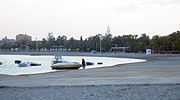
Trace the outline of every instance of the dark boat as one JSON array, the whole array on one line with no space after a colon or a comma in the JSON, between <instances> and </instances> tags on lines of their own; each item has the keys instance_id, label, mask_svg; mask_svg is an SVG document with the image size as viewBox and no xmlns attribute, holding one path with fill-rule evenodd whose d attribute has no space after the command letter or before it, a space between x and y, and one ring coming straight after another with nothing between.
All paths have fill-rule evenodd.
<instances>
[{"instance_id":1,"label":"dark boat","mask_svg":"<svg viewBox=\"0 0 180 100\"><path fill-rule=\"evenodd\" d=\"M102 62L98 62L97 64L104 64Z\"/></svg>"},{"instance_id":2,"label":"dark boat","mask_svg":"<svg viewBox=\"0 0 180 100\"><path fill-rule=\"evenodd\" d=\"M15 64L19 64L23 61L18 60L15 60Z\"/></svg>"},{"instance_id":3,"label":"dark boat","mask_svg":"<svg viewBox=\"0 0 180 100\"><path fill-rule=\"evenodd\" d=\"M32 62L31 61L30 66L41 66L41 64L40 63L36 63Z\"/></svg>"},{"instance_id":4,"label":"dark boat","mask_svg":"<svg viewBox=\"0 0 180 100\"><path fill-rule=\"evenodd\" d=\"M94 65L94 63L92 62L86 62L86 65Z\"/></svg>"},{"instance_id":5,"label":"dark boat","mask_svg":"<svg viewBox=\"0 0 180 100\"><path fill-rule=\"evenodd\" d=\"M0 65L2 65L2 62L0 62Z\"/></svg>"}]
</instances>

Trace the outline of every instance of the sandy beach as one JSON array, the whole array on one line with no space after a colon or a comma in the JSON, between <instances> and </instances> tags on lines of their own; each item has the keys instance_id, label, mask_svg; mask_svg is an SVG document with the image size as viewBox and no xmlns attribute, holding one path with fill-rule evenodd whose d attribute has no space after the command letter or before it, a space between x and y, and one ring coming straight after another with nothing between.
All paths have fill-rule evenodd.
<instances>
[{"instance_id":1,"label":"sandy beach","mask_svg":"<svg viewBox=\"0 0 180 100\"><path fill-rule=\"evenodd\" d=\"M62 55L87 56L99 56L129 58L135 58L148 60L145 62L128 64L112 66L104 68L89 69L83 70L67 70L56 72L40 74L32 75L24 75L14 76L4 75L0 75L0 99L3 100L53 100L57 99L62 100L179 100L180 98L180 55L148 55L140 54L108 53L98 54L82 53L62 53ZM48 55L46 54L53 55L57 53L46 53L41 55ZM25 54L31 54L35 55L36 53L30 52ZM18 53L6 53L9 54L20 54ZM6 54L5 52L0 54ZM38 54L42 53L37 53Z\"/></svg>"}]
</instances>

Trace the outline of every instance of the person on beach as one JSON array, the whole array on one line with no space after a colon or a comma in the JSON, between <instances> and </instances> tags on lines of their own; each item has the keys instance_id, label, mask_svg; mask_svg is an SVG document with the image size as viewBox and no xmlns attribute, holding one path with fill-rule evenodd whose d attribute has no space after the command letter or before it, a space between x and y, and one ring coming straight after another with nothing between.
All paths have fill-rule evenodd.
<instances>
[{"instance_id":1,"label":"person on beach","mask_svg":"<svg viewBox=\"0 0 180 100\"><path fill-rule=\"evenodd\" d=\"M84 70L86 65L85 62L85 61L86 60L82 59L82 66Z\"/></svg>"}]
</instances>

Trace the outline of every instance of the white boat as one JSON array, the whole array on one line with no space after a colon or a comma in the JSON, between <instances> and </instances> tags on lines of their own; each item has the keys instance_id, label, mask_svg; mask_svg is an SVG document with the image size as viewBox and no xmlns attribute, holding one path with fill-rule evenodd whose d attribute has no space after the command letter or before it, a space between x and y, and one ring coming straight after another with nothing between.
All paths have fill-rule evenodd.
<instances>
[{"instance_id":1,"label":"white boat","mask_svg":"<svg viewBox=\"0 0 180 100\"><path fill-rule=\"evenodd\" d=\"M30 62L22 62L18 64L18 67L29 67L30 66Z\"/></svg>"},{"instance_id":2,"label":"white boat","mask_svg":"<svg viewBox=\"0 0 180 100\"><path fill-rule=\"evenodd\" d=\"M40 63L28 62L22 62L18 64L18 67L24 67L37 66L41 66L41 64Z\"/></svg>"},{"instance_id":3,"label":"white boat","mask_svg":"<svg viewBox=\"0 0 180 100\"><path fill-rule=\"evenodd\" d=\"M51 68L52 67L54 69L77 69L81 67L82 65L76 62L70 62L62 60L62 58L57 56L56 56L52 62Z\"/></svg>"}]
</instances>

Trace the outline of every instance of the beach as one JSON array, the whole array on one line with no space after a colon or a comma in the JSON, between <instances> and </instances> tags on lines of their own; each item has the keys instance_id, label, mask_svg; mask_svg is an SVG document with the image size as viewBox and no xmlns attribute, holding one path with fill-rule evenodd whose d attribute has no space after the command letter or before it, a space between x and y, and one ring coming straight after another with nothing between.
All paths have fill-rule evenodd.
<instances>
[{"instance_id":1,"label":"beach","mask_svg":"<svg viewBox=\"0 0 180 100\"><path fill-rule=\"evenodd\" d=\"M127 64L112 66L104 68L100 68L80 70L65 70L58 72L45 73L41 74L12 76L8 75L0 75L0 99L3 100L53 100L57 99L64 100L117 100L180 100L180 55L162 55L158 54L154 55L136 54L116 53L106 53L100 54L82 53L78 52L76 53L70 52L72 53L59 53L65 56L71 55L76 56L98 56L128 58L145 59L146 62ZM23 53L25 54L40 55L54 55L58 53L56 52L44 53L26 52ZM21 53L1 53L2 54L23 54L21 51Z\"/></svg>"}]
</instances>

